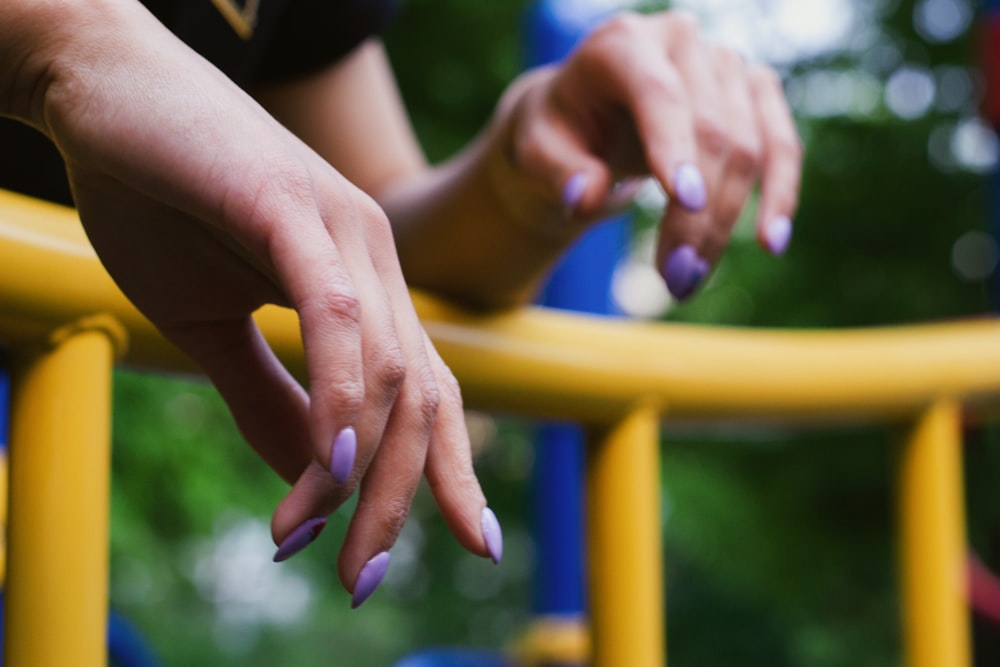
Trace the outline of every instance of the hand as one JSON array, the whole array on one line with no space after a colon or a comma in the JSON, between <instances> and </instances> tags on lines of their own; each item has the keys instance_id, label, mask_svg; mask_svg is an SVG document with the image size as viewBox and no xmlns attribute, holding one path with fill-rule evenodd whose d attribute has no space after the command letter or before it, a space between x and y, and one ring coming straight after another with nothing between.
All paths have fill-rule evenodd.
<instances>
[{"instance_id":1,"label":"hand","mask_svg":"<svg viewBox=\"0 0 1000 667\"><path fill-rule=\"evenodd\" d=\"M499 109L499 125L506 128L505 143L512 171L525 186L538 192L538 206L523 206L523 226L557 218L560 211L570 231L608 215L634 195L634 178L652 174L672 200L664 216L657 261L673 295L681 300L691 295L721 254L737 218L757 180L763 182L756 222L759 242L774 254L782 254L788 242L797 201L802 148L777 75L767 68L748 64L732 50L706 43L699 37L696 21L684 13L672 12L646 16L623 14L602 25L579 46L562 65L536 70L515 84Z\"/></svg>"},{"instance_id":2,"label":"hand","mask_svg":"<svg viewBox=\"0 0 1000 667\"><path fill-rule=\"evenodd\" d=\"M200 364L226 400L243 434L265 461L294 486L275 513L272 526L280 560L308 544L330 514L359 486L361 494L338 560L340 579L359 605L383 575L386 556L404 522L421 475L424 471L445 518L459 542L474 553L499 559L499 531L473 473L458 386L419 324L400 271L388 223L382 211L211 66L187 49L135 3L111 3L99 14L74 21L75 36L52 57L42 115L33 120L50 135L64 156L82 221L104 264L127 295L168 338ZM298 311L310 380L307 394L277 361L250 317L264 303L284 304Z\"/></svg>"}]
</instances>

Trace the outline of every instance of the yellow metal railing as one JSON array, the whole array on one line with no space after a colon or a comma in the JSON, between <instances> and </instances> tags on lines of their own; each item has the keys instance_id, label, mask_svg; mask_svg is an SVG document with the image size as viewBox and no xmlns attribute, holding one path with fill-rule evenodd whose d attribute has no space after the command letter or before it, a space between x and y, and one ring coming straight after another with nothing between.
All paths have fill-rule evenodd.
<instances>
[{"instance_id":1,"label":"yellow metal railing","mask_svg":"<svg viewBox=\"0 0 1000 667\"><path fill-rule=\"evenodd\" d=\"M474 316L419 294L413 295L428 332L462 384L468 407L576 420L593 428L588 470L589 583L592 600L593 664L605 667L645 667L665 664L659 505L659 425L660 419L798 423L847 421L888 422L913 425L899 464L902 589L907 660L911 667L968 667L970 660L968 613L964 598L964 514L962 502L960 411L988 410L1000 400L1000 322L981 321L856 331L818 332L752 331L677 325L632 323L531 309ZM107 470L111 371L115 360L167 371L192 369L122 297L98 263L71 211L0 192L0 334L14 361L6 665L104 667L102 620L106 613ZM258 320L279 356L301 378L304 368L295 315L268 307Z\"/></svg>"}]
</instances>

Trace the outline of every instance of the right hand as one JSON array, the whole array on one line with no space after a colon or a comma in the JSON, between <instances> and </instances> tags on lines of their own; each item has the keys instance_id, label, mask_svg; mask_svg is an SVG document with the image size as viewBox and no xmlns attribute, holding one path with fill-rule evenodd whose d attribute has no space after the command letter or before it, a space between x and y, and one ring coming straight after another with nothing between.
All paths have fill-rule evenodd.
<instances>
[{"instance_id":1,"label":"right hand","mask_svg":"<svg viewBox=\"0 0 1000 667\"><path fill-rule=\"evenodd\" d=\"M69 40L53 40L43 114L33 120L50 136L64 156L81 218L103 263L129 298L172 342L198 362L222 394L247 441L294 488L277 509L271 527L279 545L300 526L330 514L360 485L360 497L338 560L341 582L352 592L364 564L394 544L424 471L443 515L459 542L478 555L491 555L484 533L486 502L473 471L457 383L429 341L415 313L400 270L388 221L378 206L288 132L224 76L173 37L135 2L83 2ZM282 368L250 317L264 303L284 304L298 311L310 380L308 393ZM348 438L337 436L350 427L357 433L357 456L351 466ZM338 483L330 472L334 440L340 444L335 468L346 477Z\"/></svg>"}]
</instances>

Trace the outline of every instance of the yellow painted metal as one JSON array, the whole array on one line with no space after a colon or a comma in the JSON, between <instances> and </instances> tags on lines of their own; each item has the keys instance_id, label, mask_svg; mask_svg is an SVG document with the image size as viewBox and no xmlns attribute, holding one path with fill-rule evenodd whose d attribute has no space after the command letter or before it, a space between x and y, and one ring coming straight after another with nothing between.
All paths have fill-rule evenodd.
<instances>
[{"instance_id":1,"label":"yellow painted metal","mask_svg":"<svg viewBox=\"0 0 1000 667\"><path fill-rule=\"evenodd\" d=\"M590 664L591 656L591 642L589 625L584 617L548 616L543 615L533 619L530 626L516 641L509 651L516 667L543 667L559 665L583 665Z\"/></svg>"},{"instance_id":2,"label":"yellow painted metal","mask_svg":"<svg viewBox=\"0 0 1000 667\"><path fill-rule=\"evenodd\" d=\"M484 315L462 311L416 292L414 298L428 332L460 381L468 407L608 424L648 396L670 405L673 419L831 420L909 418L944 393L961 397L967 402L996 401L1000 395L1000 321L990 320L852 331L773 331L630 322L531 309ZM0 313L0 339L31 339L77 318L98 312L111 315L130 332L128 362L159 370L188 372L194 369L124 298L101 268L73 211L0 191L0 286L4 301ZM265 307L257 318L278 354L299 378L305 375L297 318L287 310Z\"/></svg>"},{"instance_id":3,"label":"yellow painted metal","mask_svg":"<svg viewBox=\"0 0 1000 667\"><path fill-rule=\"evenodd\" d=\"M32 349L13 349L8 567L4 637L4 664L16 667L107 667L106 635L110 453L111 377L121 330L106 318L97 317L59 330Z\"/></svg>"},{"instance_id":4,"label":"yellow painted metal","mask_svg":"<svg viewBox=\"0 0 1000 667\"><path fill-rule=\"evenodd\" d=\"M905 443L900 462L900 482L901 578L903 591L905 648L909 667L967 667L971 664L969 614L965 598L966 548L961 461L960 410L955 402L942 400L937 402L920 417Z\"/></svg>"},{"instance_id":5,"label":"yellow painted metal","mask_svg":"<svg viewBox=\"0 0 1000 667\"><path fill-rule=\"evenodd\" d=\"M587 509L588 563L593 639L593 666L598 667L659 667L665 664L665 614L663 601L664 585L662 561L659 436L658 412L652 407L642 406L633 410L610 429L596 436L589 449L587 477Z\"/></svg>"}]
</instances>

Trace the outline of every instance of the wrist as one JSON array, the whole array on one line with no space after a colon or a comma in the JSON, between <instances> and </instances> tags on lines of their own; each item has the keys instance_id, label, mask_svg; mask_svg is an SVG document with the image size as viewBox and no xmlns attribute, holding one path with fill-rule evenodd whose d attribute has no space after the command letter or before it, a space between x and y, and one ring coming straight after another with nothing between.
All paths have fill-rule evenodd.
<instances>
[{"instance_id":1,"label":"wrist","mask_svg":"<svg viewBox=\"0 0 1000 667\"><path fill-rule=\"evenodd\" d=\"M44 100L58 56L59 45L64 41L64 26L75 24L84 3L67 0L4 0L0 5L0 113L42 128Z\"/></svg>"},{"instance_id":2,"label":"wrist","mask_svg":"<svg viewBox=\"0 0 1000 667\"><path fill-rule=\"evenodd\" d=\"M531 106L537 104L537 92L546 86L549 78L555 75L554 68L541 68L522 75L507 91L499 104L485 142L484 171L487 190L512 231L534 242L561 249L573 241L586 226L570 215L564 202L546 192L550 184L540 182L542 176L524 168L525 150L522 135L531 133L520 126L526 123L523 119L531 114Z\"/></svg>"}]
</instances>

